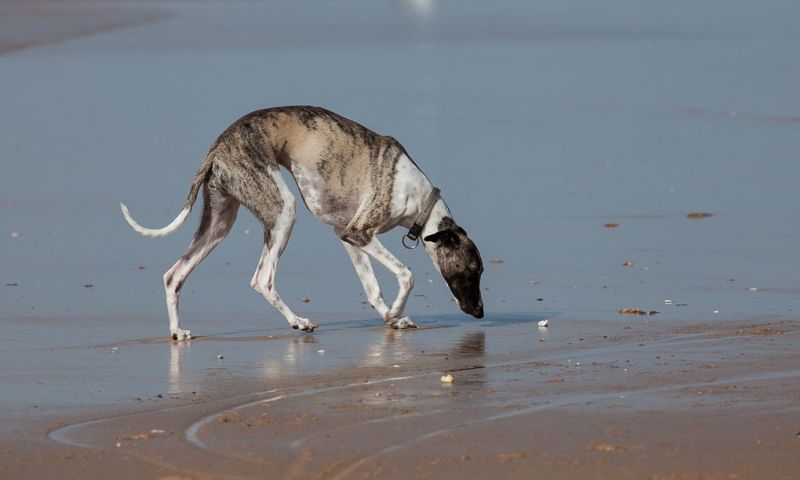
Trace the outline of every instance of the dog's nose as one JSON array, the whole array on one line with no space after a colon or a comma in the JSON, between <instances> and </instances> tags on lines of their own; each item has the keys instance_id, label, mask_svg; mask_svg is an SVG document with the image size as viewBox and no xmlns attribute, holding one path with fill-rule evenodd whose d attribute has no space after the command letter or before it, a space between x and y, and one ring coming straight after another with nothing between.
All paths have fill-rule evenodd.
<instances>
[{"instance_id":1,"label":"dog's nose","mask_svg":"<svg viewBox=\"0 0 800 480\"><path fill-rule=\"evenodd\" d=\"M480 319L484 317L484 311L482 302L477 305L477 307L473 313L473 317Z\"/></svg>"}]
</instances>

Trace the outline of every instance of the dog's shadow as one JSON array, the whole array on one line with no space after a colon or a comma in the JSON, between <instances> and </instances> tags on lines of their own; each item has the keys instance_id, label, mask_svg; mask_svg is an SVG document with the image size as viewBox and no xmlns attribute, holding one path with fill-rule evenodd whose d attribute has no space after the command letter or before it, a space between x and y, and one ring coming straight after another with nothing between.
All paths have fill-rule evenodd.
<instances>
[{"instance_id":1,"label":"dog's shadow","mask_svg":"<svg viewBox=\"0 0 800 480\"><path fill-rule=\"evenodd\" d=\"M533 323L556 316L555 312L498 312L485 314L484 318L479 320L460 313L424 315L416 315L412 318L419 328L413 329L400 330L397 332L411 332L430 329L462 327L488 328L518 324ZM337 321L327 324L323 320L319 329L305 336L323 335L327 332L359 329L387 329L381 319L376 317ZM233 336L251 336L255 339L259 339L274 332L282 337L287 334L286 328L276 328L265 329L245 329L236 331L220 332L207 336L196 337L197 339Z\"/></svg>"},{"instance_id":2,"label":"dog's shadow","mask_svg":"<svg viewBox=\"0 0 800 480\"><path fill-rule=\"evenodd\" d=\"M479 320L460 313L424 315L416 315L413 319L419 328L402 330L388 330L380 318L374 317L336 321L327 324L323 321L319 329L311 333L299 333L283 325L269 328L258 328L211 332L207 335L194 336L191 341L207 341L211 340L226 341L258 341L279 340L299 337L311 341L318 335L324 335L328 332L340 332L350 330L385 330L400 333L411 333L422 330L462 327L488 328L518 324L533 323L556 316L556 312L550 312L546 314L542 312L490 312L483 318ZM131 344L173 343L172 339L166 336L134 339L118 342L89 345L88 348L103 348Z\"/></svg>"},{"instance_id":3,"label":"dog's shadow","mask_svg":"<svg viewBox=\"0 0 800 480\"><path fill-rule=\"evenodd\" d=\"M543 312L498 312L494 313L488 313L481 319L474 319L466 315L457 313L451 314L424 315L415 317L415 321L421 329L432 328L449 328L463 326L482 328L487 328L517 324L534 323L555 316L553 313L544 314Z\"/></svg>"}]
</instances>

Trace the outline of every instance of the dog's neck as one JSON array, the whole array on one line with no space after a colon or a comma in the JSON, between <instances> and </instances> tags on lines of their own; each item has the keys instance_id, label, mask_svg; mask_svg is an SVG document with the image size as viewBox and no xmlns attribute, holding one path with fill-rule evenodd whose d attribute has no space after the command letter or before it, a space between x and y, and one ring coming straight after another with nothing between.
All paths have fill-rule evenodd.
<instances>
[{"instance_id":1,"label":"dog's neck","mask_svg":"<svg viewBox=\"0 0 800 480\"><path fill-rule=\"evenodd\" d=\"M423 227L420 237L423 239L427 236L435 233L439 231L439 225L444 217L451 217L451 214L445 202L440 198L439 198L432 209L428 218Z\"/></svg>"},{"instance_id":2,"label":"dog's neck","mask_svg":"<svg viewBox=\"0 0 800 480\"><path fill-rule=\"evenodd\" d=\"M440 198L434 206L423 228L420 238L422 242L426 256L429 258L436 270L440 272L439 260L435 252L435 244L433 243L424 241L424 238L439 231L439 227L444 217L451 217L449 209L444 201Z\"/></svg>"}]
</instances>

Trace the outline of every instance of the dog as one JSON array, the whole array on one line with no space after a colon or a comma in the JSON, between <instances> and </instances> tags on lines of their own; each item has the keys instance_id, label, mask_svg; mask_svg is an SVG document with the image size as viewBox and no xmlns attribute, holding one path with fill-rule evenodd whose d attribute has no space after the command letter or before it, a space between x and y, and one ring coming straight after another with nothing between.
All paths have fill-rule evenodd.
<instances>
[{"instance_id":1,"label":"dog","mask_svg":"<svg viewBox=\"0 0 800 480\"><path fill-rule=\"evenodd\" d=\"M177 341L192 339L191 332L179 327L178 303L180 291L191 272L229 233L236 219L240 205L247 207L263 224L264 248L250 285L279 311L293 328L311 333L318 325L295 314L282 300L275 287L275 275L278 261L288 242L296 217L295 199L278 169L281 165L291 173L307 207L314 216L333 227L351 260L370 303L388 326L396 329L415 328L415 323L402 313L414 283L411 271L384 247L376 236L400 225L410 230L403 239L406 248L415 248L423 237L424 250L446 282L452 295L463 312L482 319L484 313L480 285L483 263L478 249L462 227L457 226L440 194L396 139L378 134L355 122L323 108L307 106L289 106L254 111L237 120L220 135L202 161L181 211L171 223L160 229L145 228L134 220L125 204L120 204L124 218L135 231L145 236L160 237L173 233L185 222L202 187L204 199L201 220L192 242L184 254L163 276L171 337ZM395 275L399 284L398 295L390 307L385 304L369 258L375 259Z\"/></svg>"}]
</instances>

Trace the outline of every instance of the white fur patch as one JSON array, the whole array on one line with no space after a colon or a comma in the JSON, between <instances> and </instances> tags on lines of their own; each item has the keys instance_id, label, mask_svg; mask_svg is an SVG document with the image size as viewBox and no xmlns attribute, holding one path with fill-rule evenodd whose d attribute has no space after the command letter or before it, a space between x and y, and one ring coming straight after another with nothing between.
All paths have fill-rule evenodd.
<instances>
[{"instance_id":1,"label":"white fur patch","mask_svg":"<svg viewBox=\"0 0 800 480\"><path fill-rule=\"evenodd\" d=\"M284 206L281 212L276 219L275 224L272 229L271 234L273 237L273 243L285 245L296 218L296 210L294 197L278 169L273 169L268 172L272 177L284 202ZM278 235L282 238L277 239Z\"/></svg>"},{"instance_id":2,"label":"white fur patch","mask_svg":"<svg viewBox=\"0 0 800 480\"><path fill-rule=\"evenodd\" d=\"M404 218L408 219L412 222L418 211L422 208L425 201L431 188L431 183L413 162L404 154L398 158L395 168L395 175L393 191L391 214L393 222L401 223Z\"/></svg>"},{"instance_id":3,"label":"white fur patch","mask_svg":"<svg viewBox=\"0 0 800 480\"><path fill-rule=\"evenodd\" d=\"M142 226L132 218L126 205L120 202L120 206L124 217L128 224L138 233L144 236L153 237L160 237L168 235L177 230L186 220L192 208L188 207L184 208L170 224L160 229L151 229Z\"/></svg>"},{"instance_id":4,"label":"white fur patch","mask_svg":"<svg viewBox=\"0 0 800 480\"><path fill-rule=\"evenodd\" d=\"M311 213L319 218L325 211L322 194L324 182L320 176L315 172L297 165L292 165L292 174L303 197L303 199Z\"/></svg>"}]
</instances>

